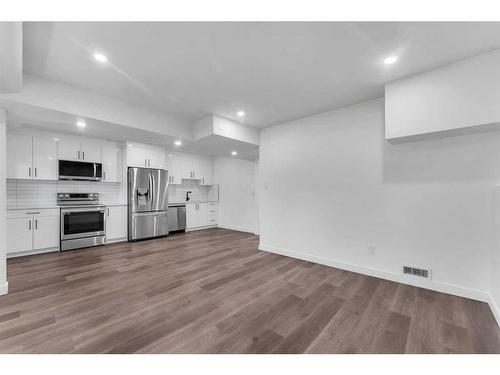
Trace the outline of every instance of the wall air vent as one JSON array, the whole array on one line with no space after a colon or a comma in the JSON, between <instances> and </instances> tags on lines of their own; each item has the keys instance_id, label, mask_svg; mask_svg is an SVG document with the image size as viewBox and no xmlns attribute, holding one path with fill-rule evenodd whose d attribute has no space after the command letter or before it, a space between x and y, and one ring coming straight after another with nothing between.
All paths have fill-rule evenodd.
<instances>
[{"instance_id":1,"label":"wall air vent","mask_svg":"<svg viewBox=\"0 0 500 375\"><path fill-rule=\"evenodd\" d=\"M408 274L414 276L430 279L431 279L431 269L424 269L408 266L403 266L403 272L404 274Z\"/></svg>"}]
</instances>

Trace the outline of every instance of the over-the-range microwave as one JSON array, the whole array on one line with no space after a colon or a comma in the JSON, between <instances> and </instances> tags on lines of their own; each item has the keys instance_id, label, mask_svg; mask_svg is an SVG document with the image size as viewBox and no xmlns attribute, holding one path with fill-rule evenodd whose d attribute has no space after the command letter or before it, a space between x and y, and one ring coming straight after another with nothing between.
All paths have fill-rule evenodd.
<instances>
[{"instance_id":1,"label":"over-the-range microwave","mask_svg":"<svg viewBox=\"0 0 500 375\"><path fill-rule=\"evenodd\" d=\"M77 161L59 160L59 180L73 180L96 181L102 181L102 163L85 162Z\"/></svg>"}]
</instances>

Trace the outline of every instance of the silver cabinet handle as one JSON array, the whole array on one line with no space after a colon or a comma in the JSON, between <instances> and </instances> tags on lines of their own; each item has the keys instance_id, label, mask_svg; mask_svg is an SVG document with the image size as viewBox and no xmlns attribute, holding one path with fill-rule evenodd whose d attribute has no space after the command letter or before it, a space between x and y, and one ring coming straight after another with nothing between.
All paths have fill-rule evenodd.
<instances>
[{"instance_id":1,"label":"silver cabinet handle","mask_svg":"<svg viewBox=\"0 0 500 375\"><path fill-rule=\"evenodd\" d=\"M103 180L106 180L106 173L104 170L103 175Z\"/></svg>"},{"instance_id":2,"label":"silver cabinet handle","mask_svg":"<svg viewBox=\"0 0 500 375\"><path fill-rule=\"evenodd\" d=\"M145 166L147 166L147 159L145 159Z\"/></svg>"},{"instance_id":3,"label":"silver cabinet handle","mask_svg":"<svg viewBox=\"0 0 500 375\"><path fill-rule=\"evenodd\" d=\"M35 220L35 230L39 229L38 228L38 222L36 218Z\"/></svg>"},{"instance_id":4,"label":"silver cabinet handle","mask_svg":"<svg viewBox=\"0 0 500 375\"><path fill-rule=\"evenodd\" d=\"M82 152L83 160L85 160L85 152L84 151Z\"/></svg>"},{"instance_id":5,"label":"silver cabinet handle","mask_svg":"<svg viewBox=\"0 0 500 375\"><path fill-rule=\"evenodd\" d=\"M31 177L31 167L29 167L28 170L28 176Z\"/></svg>"},{"instance_id":6,"label":"silver cabinet handle","mask_svg":"<svg viewBox=\"0 0 500 375\"><path fill-rule=\"evenodd\" d=\"M36 178L37 176L37 167L34 168L35 176Z\"/></svg>"},{"instance_id":7,"label":"silver cabinet handle","mask_svg":"<svg viewBox=\"0 0 500 375\"><path fill-rule=\"evenodd\" d=\"M31 215L40 214L40 212L27 212L27 215Z\"/></svg>"},{"instance_id":8,"label":"silver cabinet handle","mask_svg":"<svg viewBox=\"0 0 500 375\"><path fill-rule=\"evenodd\" d=\"M151 160L149 158L149 166L151 166Z\"/></svg>"},{"instance_id":9,"label":"silver cabinet handle","mask_svg":"<svg viewBox=\"0 0 500 375\"><path fill-rule=\"evenodd\" d=\"M204 182L204 178L202 178L202 184L206 183Z\"/></svg>"},{"instance_id":10,"label":"silver cabinet handle","mask_svg":"<svg viewBox=\"0 0 500 375\"><path fill-rule=\"evenodd\" d=\"M28 225L30 232L32 229L32 221L30 218L29 223L29 225Z\"/></svg>"},{"instance_id":11,"label":"silver cabinet handle","mask_svg":"<svg viewBox=\"0 0 500 375\"><path fill-rule=\"evenodd\" d=\"M78 149L77 154L77 159L80 160L80 152Z\"/></svg>"},{"instance_id":12,"label":"silver cabinet handle","mask_svg":"<svg viewBox=\"0 0 500 375\"><path fill-rule=\"evenodd\" d=\"M109 218L109 208L107 208L107 215Z\"/></svg>"}]
</instances>

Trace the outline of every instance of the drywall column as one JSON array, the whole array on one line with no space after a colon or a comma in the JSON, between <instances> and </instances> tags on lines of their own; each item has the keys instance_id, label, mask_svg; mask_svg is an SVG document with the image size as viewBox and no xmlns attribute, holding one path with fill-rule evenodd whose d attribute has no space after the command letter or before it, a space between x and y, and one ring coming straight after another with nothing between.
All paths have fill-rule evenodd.
<instances>
[{"instance_id":1,"label":"drywall column","mask_svg":"<svg viewBox=\"0 0 500 375\"><path fill-rule=\"evenodd\" d=\"M6 111L0 108L0 295L7 294L8 289L7 285L6 272Z\"/></svg>"}]
</instances>

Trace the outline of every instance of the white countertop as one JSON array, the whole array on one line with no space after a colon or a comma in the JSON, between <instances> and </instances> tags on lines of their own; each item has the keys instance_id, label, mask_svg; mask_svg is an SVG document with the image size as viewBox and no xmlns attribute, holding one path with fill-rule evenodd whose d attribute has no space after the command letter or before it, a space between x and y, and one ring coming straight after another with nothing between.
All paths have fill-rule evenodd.
<instances>
[{"instance_id":1,"label":"white countertop","mask_svg":"<svg viewBox=\"0 0 500 375\"><path fill-rule=\"evenodd\" d=\"M178 202L169 202L169 205L178 204L187 204L204 203L218 203L218 201L212 200L191 200L188 202L184 201Z\"/></svg>"},{"instance_id":2,"label":"white countertop","mask_svg":"<svg viewBox=\"0 0 500 375\"><path fill-rule=\"evenodd\" d=\"M23 206L11 207L7 207L7 210L31 210L52 209L58 209L62 206L54 205L44 205L40 206ZM103 206L109 207L116 206L127 206L127 203L119 202L113 202L115 203L107 202L100 202L99 204Z\"/></svg>"},{"instance_id":3,"label":"white countertop","mask_svg":"<svg viewBox=\"0 0 500 375\"><path fill-rule=\"evenodd\" d=\"M31 210L52 209L57 209L61 207L57 205L44 205L42 206L23 206L11 207L7 207L7 210ZM188 202L169 202L169 205L178 204L186 204L207 203L218 203L218 201L210 200L191 200ZM100 205L108 207L119 206L127 206L127 203L123 202L100 202Z\"/></svg>"}]
</instances>

